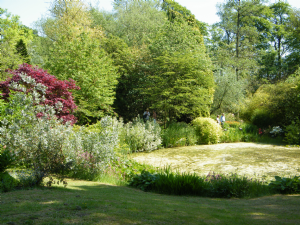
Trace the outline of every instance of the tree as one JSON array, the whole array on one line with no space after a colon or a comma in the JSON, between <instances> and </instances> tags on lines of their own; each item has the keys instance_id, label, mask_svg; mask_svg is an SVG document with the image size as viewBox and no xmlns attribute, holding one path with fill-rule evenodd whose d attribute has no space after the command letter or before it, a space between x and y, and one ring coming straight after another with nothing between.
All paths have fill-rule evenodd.
<instances>
[{"instance_id":1,"label":"tree","mask_svg":"<svg viewBox=\"0 0 300 225\"><path fill-rule=\"evenodd\" d=\"M13 83L21 86L25 86L27 93L32 91L33 87L38 87L35 89L39 90L40 94L45 96L44 101L39 104L51 106L56 109L55 113L57 117L65 122L69 121L72 125L76 122L76 118L72 114L77 107L74 102L72 94L70 90L74 90L78 89L73 80L65 81L58 80L56 77L51 75L44 70L27 64L21 64L18 69L9 71L13 76L5 81L0 83L0 89L2 93L2 98L7 101L12 91L18 91L11 87ZM22 79L22 75L28 76L34 79L34 83L27 83ZM46 90L38 89L39 85L41 84L48 88ZM60 105L59 110L56 108Z\"/></svg>"},{"instance_id":2,"label":"tree","mask_svg":"<svg viewBox=\"0 0 300 225\"><path fill-rule=\"evenodd\" d=\"M245 79L240 79L238 82L235 75L235 71L227 69L220 74L218 70L214 75L216 85L213 104L211 109L211 113L216 113L229 112L238 113L240 110L240 106L244 101L246 95L245 91L247 83Z\"/></svg>"},{"instance_id":3,"label":"tree","mask_svg":"<svg viewBox=\"0 0 300 225\"><path fill-rule=\"evenodd\" d=\"M163 10L167 13L168 18L171 22L175 20L181 19L185 21L190 25L198 28L203 36L204 36L208 35L207 28L208 25L206 23L198 21L195 17L191 12L191 11L186 8L182 6L178 3L173 0L163 0L162 9Z\"/></svg>"},{"instance_id":4,"label":"tree","mask_svg":"<svg viewBox=\"0 0 300 225\"><path fill-rule=\"evenodd\" d=\"M0 79L4 80L10 75L5 71L8 69L14 69L20 64L24 62L29 62L30 60L29 56L25 54L28 45L32 39L32 30L21 24L18 16L14 16L10 14L5 10L0 8ZM20 51L22 47L22 54Z\"/></svg>"},{"instance_id":5,"label":"tree","mask_svg":"<svg viewBox=\"0 0 300 225\"><path fill-rule=\"evenodd\" d=\"M40 28L42 29L47 38L46 42L51 41L45 67L53 74L60 79L71 79L75 80L80 89L73 92L78 108L76 112L80 123L94 122L107 114L113 113L111 106L114 100L118 74L115 66L110 58L102 48L105 39L104 34L100 27L91 27L91 21L89 16L87 7L80 1L73 1L60 0L55 1L50 11L52 14L52 18L42 21Z\"/></svg>"},{"instance_id":6,"label":"tree","mask_svg":"<svg viewBox=\"0 0 300 225\"><path fill-rule=\"evenodd\" d=\"M210 60L206 53L205 47L203 41L203 37L198 29L185 22L175 21L167 23L160 30L160 32L149 47L152 58L152 64L145 83L144 92L147 97L151 100L152 107L164 116L164 122L168 119L184 118L189 117L190 119L199 116L208 116L213 94L213 87L214 83Z\"/></svg>"},{"instance_id":7,"label":"tree","mask_svg":"<svg viewBox=\"0 0 300 225\"><path fill-rule=\"evenodd\" d=\"M257 58L259 57L256 47L259 43L260 34L257 27L264 27L269 24L264 15L269 13L268 7L263 4L265 0L259 0L255 1L249 0L227 0L226 2L218 5L219 10L218 13L221 21L214 26L221 29L213 34L221 35L221 38L215 37L218 40L214 43L216 51L212 53L215 61L219 64L217 68L221 68L225 65L235 68L237 80L248 75L253 75L258 68Z\"/></svg>"},{"instance_id":8,"label":"tree","mask_svg":"<svg viewBox=\"0 0 300 225\"><path fill-rule=\"evenodd\" d=\"M158 28L164 24L166 18L164 13L160 9L160 4L158 0L151 0L147 1L143 0L141 1L129 0L124 1L115 1L114 8L116 12L115 16L116 18L116 25L115 30L113 34L121 38L130 46L140 46L148 43L151 38L156 35Z\"/></svg>"}]
</instances>

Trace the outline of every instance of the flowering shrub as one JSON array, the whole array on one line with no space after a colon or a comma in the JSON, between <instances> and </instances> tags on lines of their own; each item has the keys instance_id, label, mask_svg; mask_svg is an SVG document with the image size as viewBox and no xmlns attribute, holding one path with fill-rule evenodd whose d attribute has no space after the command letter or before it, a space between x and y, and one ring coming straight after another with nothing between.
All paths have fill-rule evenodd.
<instances>
[{"instance_id":1,"label":"flowering shrub","mask_svg":"<svg viewBox=\"0 0 300 225\"><path fill-rule=\"evenodd\" d=\"M76 89L80 89L75 84L74 80L64 81L58 80L56 77L49 74L44 70L24 63L17 69L9 72L14 76L12 78L8 78L5 82L0 82L0 90L2 93L3 98L7 100L12 90L16 90L12 84L14 83L23 86L23 88L17 91L21 91L32 92L34 89L38 94L43 94L45 98L39 103L41 104L51 106L55 109L55 113L57 117L63 119L64 122L70 121L72 124L76 122L76 118L71 114L77 107L74 102L72 94L69 90ZM47 87L43 90L38 88L43 86ZM26 78L27 75L30 78Z\"/></svg>"},{"instance_id":2,"label":"flowering shrub","mask_svg":"<svg viewBox=\"0 0 300 225\"><path fill-rule=\"evenodd\" d=\"M274 126L270 132L270 134L271 134L276 137L276 136L281 134L282 132L283 134L283 130L279 127L281 126Z\"/></svg>"},{"instance_id":3,"label":"flowering shrub","mask_svg":"<svg viewBox=\"0 0 300 225\"><path fill-rule=\"evenodd\" d=\"M159 125L158 124L151 121L148 121L145 123L141 120L137 118L132 122L130 122L124 125L123 130L124 135L126 144L130 147L131 152L138 151L151 151L157 149L161 143L161 136L160 138L161 129Z\"/></svg>"},{"instance_id":4,"label":"flowering shrub","mask_svg":"<svg viewBox=\"0 0 300 225\"><path fill-rule=\"evenodd\" d=\"M101 128L101 132L89 132L84 126L75 132L69 122L65 124L55 116L56 110L51 106L38 104L43 97L35 89L45 89L45 86L36 84L33 88L33 91L27 95L23 92L17 92L10 95L8 103L2 108L1 115L0 140L2 143L15 159L16 163L25 165L33 170L36 177L37 183L41 183L43 179L51 173L60 173L67 168L71 170L73 174L84 171L92 174L103 171L108 164L109 160L114 157L113 149L118 145L118 133L116 123L114 123L115 119L108 117L103 118L100 122ZM22 79L33 79L22 75ZM23 88L16 84L15 89Z\"/></svg>"},{"instance_id":5,"label":"flowering shrub","mask_svg":"<svg viewBox=\"0 0 300 225\"><path fill-rule=\"evenodd\" d=\"M220 125L214 120L210 118L206 118L198 117L192 121L192 123L195 128L196 133L198 140L198 144L214 144L219 142L222 135L222 129Z\"/></svg>"}]
</instances>

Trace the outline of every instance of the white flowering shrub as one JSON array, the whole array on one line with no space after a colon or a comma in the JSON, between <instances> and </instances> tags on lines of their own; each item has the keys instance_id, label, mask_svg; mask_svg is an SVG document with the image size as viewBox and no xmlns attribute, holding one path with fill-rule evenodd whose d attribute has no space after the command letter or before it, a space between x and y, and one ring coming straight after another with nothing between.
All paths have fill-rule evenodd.
<instances>
[{"instance_id":1,"label":"white flowering shrub","mask_svg":"<svg viewBox=\"0 0 300 225\"><path fill-rule=\"evenodd\" d=\"M156 149L160 146L162 142L161 137L161 130L160 126L156 123L152 121L148 121L145 123L141 120L137 118L132 122L130 122L124 125L123 130L123 136L130 149L130 151L134 152L137 151L151 151Z\"/></svg>"},{"instance_id":2,"label":"white flowering shrub","mask_svg":"<svg viewBox=\"0 0 300 225\"><path fill-rule=\"evenodd\" d=\"M281 126L274 126L270 132L270 134L274 135L276 137L278 135L282 134L283 132L282 128L279 127Z\"/></svg>"},{"instance_id":3,"label":"white flowering shrub","mask_svg":"<svg viewBox=\"0 0 300 225\"><path fill-rule=\"evenodd\" d=\"M64 123L55 116L55 111L59 110L60 105L55 109L51 106L37 104L44 99L36 90L32 90L32 94L26 94L23 92L16 92L10 95L8 103L1 107L0 138L1 144L6 146L6 148L13 157L16 163L26 165L34 170L38 183L42 182L43 178L51 173L61 173L61 170L67 167L74 173L85 171L92 174L103 171L105 167L114 156L113 150L118 143L118 134L116 120L109 117L103 118L100 122L101 128L101 132L94 132L86 131L84 127L75 132L70 124ZM22 75L23 82L33 82L29 76ZM46 87L39 85L34 85L34 89L45 90ZM17 89L24 89L24 87L18 87L14 84Z\"/></svg>"}]
</instances>

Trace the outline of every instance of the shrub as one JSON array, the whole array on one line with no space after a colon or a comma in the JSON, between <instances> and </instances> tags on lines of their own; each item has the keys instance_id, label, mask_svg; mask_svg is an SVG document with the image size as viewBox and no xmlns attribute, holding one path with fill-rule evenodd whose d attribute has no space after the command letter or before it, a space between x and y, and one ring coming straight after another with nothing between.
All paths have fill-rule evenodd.
<instances>
[{"instance_id":1,"label":"shrub","mask_svg":"<svg viewBox=\"0 0 300 225\"><path fill-rule=\"evenodd\" d=\"M219 142L222 134L222 129L220 125L214 120L210 118L204 118L198 117L192 121L192 123L195 129L198 141L198 144L214 144Z\"/></svg>"},{"instance_id":2,"label":"shrub","mask_svg":"<svg viewBox=\"0 0 300 225\"><path fill-rule=\"evenodd\" d=\"M13 158L10 152L6 148L6 146L1 146L0 149L0 173L3 173L13 162Z\"/></svg>"},{"instance_id":3,"label":"shrub","mask_svg":"<svg viewBox=\"0 0 300 225\"><path fill-rule=\"evenodd\" d=\"M24 63L17 69L9 72L14 76L11 78L9 78L5 81L0 83L0 89L3 93L2 95L5 100L7 100L12 90L17 90L14 88L16 84L21 85L26 88L17 91L22 91L31 92L34 90L45 97L39 104L51 106L55 109L55 113L57 117L63 119L64 122L70 121L72 124L76 122L76 118L71 114L77 107L74 102L72 94L70 91L71 90L79 89L75 84L74 80L64 81L58 80L56 77L49 74L44 70ZM40 83L45 89L38 88Z\"/></svg>"},{"instance_id":4,"label":"shrub","mask_svg":"<svg viewBox=\"0 0 300 225\"><path fill-rule=\"evenodd\" d=\"M160 146L161 142L161 130L160 126L156 123L152 121L147 121L145 124L142 119L137 118L132 121L126 124L125 124L122 131L125 142L129 147L131 152L140 151L151 151L156 149Z\"/></svg>"},{"instance_id":5,"label":"shrub","mask_svg":"<svg viewBox=\"0 0 300 225\"><path fill-rule=\"evenodd\" d=\"M278 176L275 176L275 181L271 181L269 185L275 192L283 194L296 194L300 193L300 181L299 176L295 176L292 178L282 178Z\"/></svg>"},{"instance_id":6,"label":"shrub","mask_svg":"<svg viewBox=\"0 0 300 225\"><path fill-rule=\"evenodd\" d=\"M99 174L104 172L109 165L110 161L114 159L115 157L114 149L118 146L119 142L118 137L118 123L117 118L105 117L102 118L97 126L101 132L92 132L89 128L85 127L81 127L76 131L71 133L65 141L63 149L64 154L70 166L68 172L70 176L83 179L87 179L91 180L98 176Z\"/></svg>"},{"instance_id":7,"label":"shrub","mask_svg":"<svg viewBox=\"0 0 300 225\"><path fill-rule=\"evenodd\" d=\"M289 144L299 144L300 142L300 125L299 121L291 121L293 122L289 125L285 127L286 132L285 135L284 141L288 143Z\"/></svg>"},{"instance_id":8,"label":"shrub","mask_svg":"<svg viewBox=\"0 0 300 225\"><path fill-rule=\"evenodd\" d=\"M3 192L7 192L12 190L18 185L18 181L14 178L7 172L3 172L5 173L0 173L0 191Z\"/></svg>"},{"instance_id":9,"label":"shrub","mask_svg":"<svg viewBox=\"0 0 300 225\"><path fill-rule=\"evenodd\" d=\"M195 145L197 140L196 134L194 128L184 122L176 123L175 122L170 124L169 125L162 133L162 142L164 147L177 147L184 146Z\"/></svg>"}]
</instances>

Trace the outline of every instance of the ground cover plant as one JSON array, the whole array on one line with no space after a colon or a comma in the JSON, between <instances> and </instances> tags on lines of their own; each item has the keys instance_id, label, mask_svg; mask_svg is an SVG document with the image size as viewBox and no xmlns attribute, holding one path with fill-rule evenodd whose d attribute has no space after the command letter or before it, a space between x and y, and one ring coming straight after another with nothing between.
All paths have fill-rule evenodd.
<instances>
[{"instance_id":1,"label":"ground cover plant","mask_svg":"<svg viewBox=\"0 0 300 225\"><path fill-rule=\"evenodd\" d=\"M173 224L209 224L213 223L226 224L296 224L300 223L299 207L299 195L279 195L250 199L234 199L206 198L197 197L164 195L153 193L145 192L135 189L122 186L114 186L97 182L77 180L67 180L68 186L65 188L55 185L51 188L12 191L14 192L1 193L0 207L1 221L2 224L59 224Z\"/></svg>"}]
</instances>

